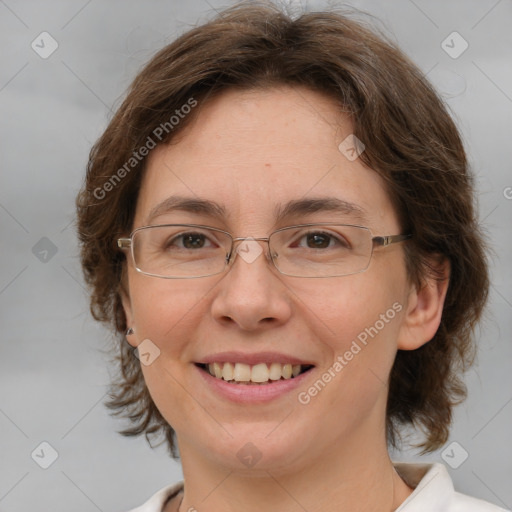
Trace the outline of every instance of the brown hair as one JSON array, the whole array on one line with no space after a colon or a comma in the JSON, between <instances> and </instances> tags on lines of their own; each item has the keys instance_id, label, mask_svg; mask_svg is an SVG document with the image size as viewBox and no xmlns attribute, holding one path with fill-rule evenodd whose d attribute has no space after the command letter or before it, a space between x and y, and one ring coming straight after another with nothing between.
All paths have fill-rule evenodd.
<instances>
[{"instance_id":1,"label":"brown hair","mask_svg":"<svg viewBox=\"0 0 512 512\"><path fill-rule=\"evenodd\" d=\"M116 248L115 239L130 232L145 162L140 149L155 138L155 128L160 127L158 143L168 143L193 117L207 98L227 88L270 87L281 84L305 86L335 98L352 117L354 134L367 146L360 159L385 179L404 231L415 235L404 247L409 279L420 287L425 276L434 272L425 259L432 254L446 256L452 268L440 327L432 340L415 351L398 351L390 376L387 415L388 443L396 447L402 425L418 426L424 433L423 452L436 450L447 440L454 405L464 399L467 391L459 375L474 361L473 330L481 315L488 293L489 281L483 239L476 220L473 184L460 135L445 106L423 75L394 44L361 22L336 12L307 13L291 18L272 4L256 5L251 1L226 9L211 21L189 31L157 53L134 79L126 98L91 151L85 183L77 198L78 227L84 276L91 289L91 310L95 319L114 325L118 340L119 376L113 381L108 407L132 420L123 435L165 435L171 454L175 456L174 432L157 409L150 396L138 362L123 335L127 326L120 298L125 255ZM192 99L200 106L174 124L168 120Z\"/></svg>"}]
</instances>

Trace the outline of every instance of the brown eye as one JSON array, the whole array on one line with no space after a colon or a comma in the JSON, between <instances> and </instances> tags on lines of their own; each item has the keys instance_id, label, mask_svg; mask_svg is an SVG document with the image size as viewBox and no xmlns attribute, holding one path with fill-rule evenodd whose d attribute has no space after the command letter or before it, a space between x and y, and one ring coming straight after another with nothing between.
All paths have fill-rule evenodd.
<instances>
[{"instance_id":1,"label":"brown eye","mask_svg":"<svg viewBox=\"0 0 512 512\"><path fill-rule=\"evenodd\" d=\"M171 239L165 244L165 248L191 249L192 250L205 248L205 244L208 248L207 242L211 243L207 236L201 233L193 232L186 233L175 236ZM175 244L178 239L182 243Z\"/></svg>"},{"instance_id":2,"label":"brown eye","mask_svg":"<svg viewBox=\"0 0 512 512\"><path fill-rule=\"evenodd\" d=\"M324 248L329 247L330 243L330 236L325 234L310 234L306 235L308 247L313 248Z\"/></svg>"},{"instance_id":3,"label":"brown eye","mask_svg":"<svg viewBox=\"0 0 512 512\"><path fill-rule=\"evenodd\" d=\"M299 242L298 247L313 249L323 249L336 247L341 248L350 248L349 242L341 234L335 235L333 233L321 231L311 231L311 232L303 234L298 238ZM304 245L300 244L301 240L305 240Z\"/></svg>"}]
</instances>

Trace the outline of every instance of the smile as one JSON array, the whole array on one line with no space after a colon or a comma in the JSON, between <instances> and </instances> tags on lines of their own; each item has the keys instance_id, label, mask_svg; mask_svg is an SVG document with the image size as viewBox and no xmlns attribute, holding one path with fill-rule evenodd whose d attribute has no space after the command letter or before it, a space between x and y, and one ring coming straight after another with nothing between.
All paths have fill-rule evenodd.
<instances>
[{"instance_id":1,"label":"smile","mask_svg":"<svg viewBox=\"0 0 512 512\"><path fill-rule=\"evenodd\" d=\"M260 363L252 365L238 362L237 363L227 362L215 362L196 365L216 378L233 384L252 385L266 385L276 381L293 379L311 369L313 365L306 365L274 362L270 363Z\"/></svg>"}]
</instances>

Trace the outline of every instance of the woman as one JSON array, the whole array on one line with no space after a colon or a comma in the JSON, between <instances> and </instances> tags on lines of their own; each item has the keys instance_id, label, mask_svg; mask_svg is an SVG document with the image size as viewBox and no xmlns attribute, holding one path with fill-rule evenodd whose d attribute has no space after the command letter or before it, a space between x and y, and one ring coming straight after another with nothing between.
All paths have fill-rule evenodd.
<instances>
[{"instance_id":1,"label":"woman","mask_svg":"<svg viewBox=\"0 0 512 512\"><path fill-rule=\"evenodd\" d=\"M243 3L220 13L213 21L190 31L159 52L135 78L126 99L91 152L86 182L77 200L83 269L92 291L91 308L96 319L114 324L120 339L121 378L114 384L110 406L133 422L126 435L165 435L171 454L182 458L184 481L161 490L136 511L372 511L376 510L497 511L498 507L455 492L444 465L393 464L387 450L400 441L400 427L413 425L426 435L420 446L425 453L441 447L447 440L453 405L464 399L465 388L457 372L471 360L473 330L485 304L489 285L484 246L475 218L472 180L459 134L441 101L422 75L397 48L357 22L333 13L310 13L293 20L274 7Z\"/></svg>"}]
</instances>

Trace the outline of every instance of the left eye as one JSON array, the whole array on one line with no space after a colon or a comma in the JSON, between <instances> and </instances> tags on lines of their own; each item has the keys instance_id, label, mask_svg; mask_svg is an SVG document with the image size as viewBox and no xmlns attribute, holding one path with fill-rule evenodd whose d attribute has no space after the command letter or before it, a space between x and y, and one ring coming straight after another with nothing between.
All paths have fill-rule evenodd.
<instances>
[{"instance_id":1,"label":"left eye","mask_svg":"<svg viewBox=\"0 0 512 512\"><path fill-rule=\"evenodd\" d=\"M322 232L311 232L302 235L299 240L306 239L307 248L318 249L333 247L336 243L342 247L348 247L348 243L342 238L336 236L330 233Z\"/></svg>"}]
</instances>

